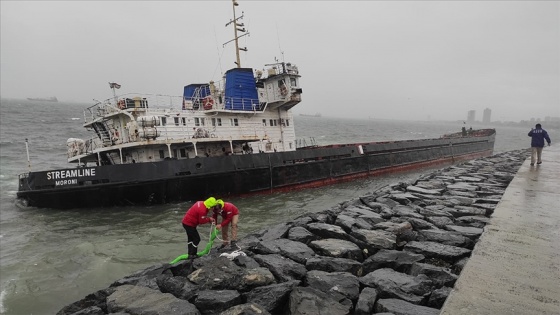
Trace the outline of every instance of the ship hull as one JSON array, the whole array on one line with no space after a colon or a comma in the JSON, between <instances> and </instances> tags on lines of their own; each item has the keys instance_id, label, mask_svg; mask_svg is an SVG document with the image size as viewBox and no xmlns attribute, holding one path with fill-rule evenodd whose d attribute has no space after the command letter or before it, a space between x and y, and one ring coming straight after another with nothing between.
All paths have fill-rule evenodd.
<instances>
[{"instance_id":1,"label":"ship hull","mask_svg":"<svg viewBox=\"0 0 560 315\"><path fill-rule=\"evenodd\" d=\"M238 195L265 193L326 185L365 177L412 170L425 167L446 165L493 154L495 132L485 136L416 140L317 147L288 152L251 154L163 161L151 163L124 164L28 173L20 178L17 196L30 206L62 209L73 208L141 205L204 199L208 196L224 197Z\"/></svg>"}]
</instances>

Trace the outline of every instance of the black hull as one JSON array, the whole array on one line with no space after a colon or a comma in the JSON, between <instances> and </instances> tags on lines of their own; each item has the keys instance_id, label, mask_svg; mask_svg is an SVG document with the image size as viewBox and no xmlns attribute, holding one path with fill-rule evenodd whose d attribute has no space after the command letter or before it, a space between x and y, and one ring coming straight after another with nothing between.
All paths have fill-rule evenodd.
<instances>
[{"instance_id":1,"label":"black hull","mask_svg":"<svg viewBox=\"0 0 560 315\"><path fill-rule=\"evenodd\" d=\"M103 166L87 168L77 173L76 169L58 170L74 176L52 179L53 172L33 172L21 177L18 198L24 199L29 206L65 209L74 208L148 204L202 199L212 196L223 198L228 196L288 190L303 187L319 186L356 178L413 169L433 165L442 165L493 154L495 133L480 137L450 138L363 144L347 145L302 149L292 152L266 153L163 161L159 162Z\"/></svg>"}]
</instances>

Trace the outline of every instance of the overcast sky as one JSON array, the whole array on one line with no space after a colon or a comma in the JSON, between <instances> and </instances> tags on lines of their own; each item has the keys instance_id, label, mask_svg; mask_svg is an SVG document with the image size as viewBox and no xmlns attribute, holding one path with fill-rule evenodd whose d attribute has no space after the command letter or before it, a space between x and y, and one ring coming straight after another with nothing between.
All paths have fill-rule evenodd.
<instances>
[{"instance_id":1,"label":"overcast sky","mask_svg":"<svg viewBox=\"0 0 560 315\"><path fill-rule=\"evenodd\" d=\"M244 23L251 35L241 38L241 45L249 49L241 55L242 66L260 69L277 59L296 64L300 70L303 102L294 108L295 113L321 113L326 116L419 120L465 120L468 110L477 110L477 120L481 120L484 108L492 109L492 120L513 121L526 120L532 117L560 116L560 1L273 1L239 0L238 15L245 13ZM183 85L219 80L224 72L235 65L234 44L222 45L233 37L232 29L224 26L232 17L232 1L2 1L0 5L1 19L1 97L20 98L57 96L60 101L92 102L92 99L105 99L113 96L107 82L116 82L122 85L120 93L144 93L182 95Z\"/></svg>"}]
</instances>

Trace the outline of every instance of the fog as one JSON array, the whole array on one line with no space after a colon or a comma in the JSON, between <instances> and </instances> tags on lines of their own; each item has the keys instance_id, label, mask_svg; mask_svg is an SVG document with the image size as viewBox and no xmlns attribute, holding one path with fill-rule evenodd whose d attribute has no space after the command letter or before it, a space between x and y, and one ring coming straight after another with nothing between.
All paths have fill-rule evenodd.
<instances>
[{"instance_id":1,"label":"fog","mask_svg":"<svg viewBox=\"0 0 560 315\"><path fill-rule=\"evenodd\" d=\"M476 119L481 121L484 108L492 109L492 120L515 121L551 116L560 117L560 1L260 1L238 0L237 16L244 12L243 22L250 35L240 38L240 45L249 50L241 53L241 66L259 69L276 60L294 63L300 70L303 102L294 108L294 112L336 117L420 120L466 120L468 110L476 110ZM148 93L180 96L184 85L220 80L224 72L235 66L234 43L223 44L233 39L233 29L225 26L233 17L231 0L214 1L1 1L0 85L1 98L56 97L63 102L93 103L92 99L105 99L113 96L107 82L118 82L122 87L118 93Z\"/></svg>"}]
</instances>

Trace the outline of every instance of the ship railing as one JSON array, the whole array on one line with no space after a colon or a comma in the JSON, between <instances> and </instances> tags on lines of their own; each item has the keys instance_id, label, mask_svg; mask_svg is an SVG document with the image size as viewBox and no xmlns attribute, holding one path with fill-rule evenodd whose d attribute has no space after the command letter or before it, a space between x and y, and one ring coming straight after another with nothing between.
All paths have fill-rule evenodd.
<instances>
[{"instance_id":1,"label":"ship railing","mask_svg":"<svg viewBox=\"0 0 560 315\"><path fill-rule=\"evenodd\" d=\"M309 137L309 139L302 138L298 139L296 139L296 147L297 149L313 147L317 147L319 145L314 137Z\"/></svg>"},{"instance_id":2,"label":"ship railing","mask_svg":"<svg viewBox=\"0 0 560 315\"><path fill-rule=\"evenodd\" d=\"M102 101L98 101L93 105L84 110L84 121L88 123L100 117L118 113L122 111L137 111L139 110L146 111L150 108L157 109L181 109L183 102L183 96L176 96L160 94L150 94L128 93L111 98Z\"/></svg>"}]
</instances>

